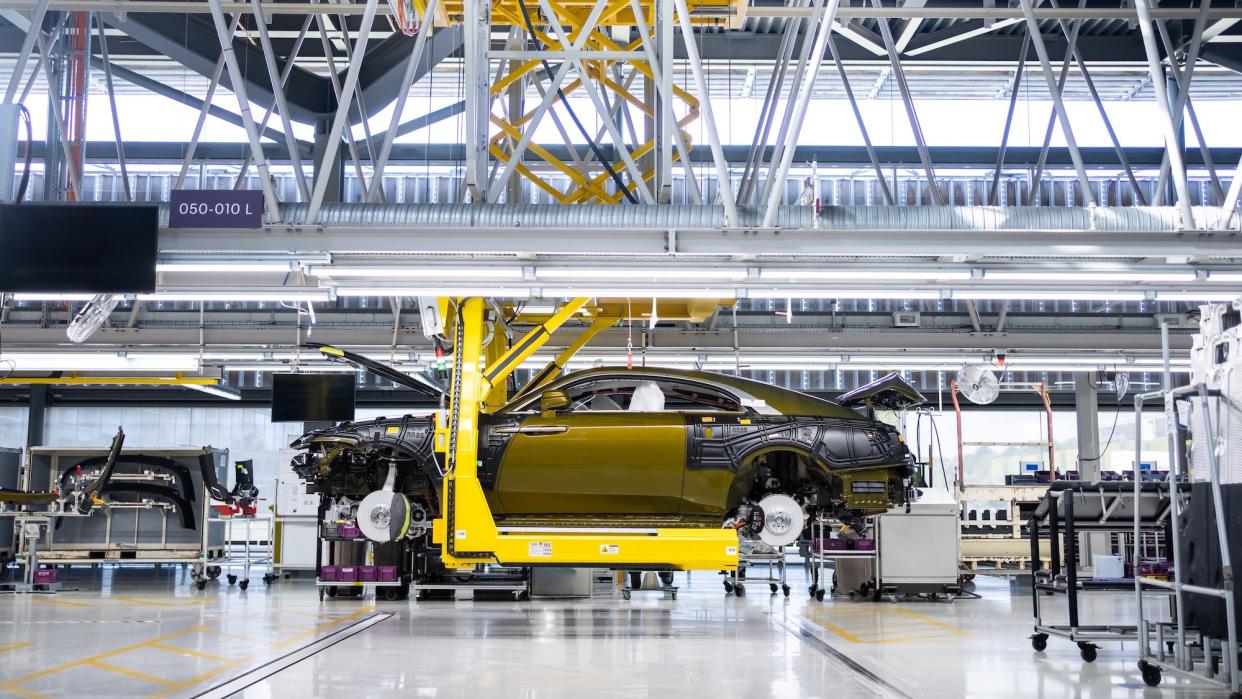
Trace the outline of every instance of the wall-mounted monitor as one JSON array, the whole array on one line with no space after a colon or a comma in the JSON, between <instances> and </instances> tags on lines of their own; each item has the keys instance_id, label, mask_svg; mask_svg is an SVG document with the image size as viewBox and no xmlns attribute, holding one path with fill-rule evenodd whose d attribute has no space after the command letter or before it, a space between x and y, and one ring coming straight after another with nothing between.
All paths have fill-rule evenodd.
<instances>
[{"instance_id":1,"label":"wall-mounted monitor","mask_svg":"<svg viewBox=\"0 0 1242 699\"><path fill-rule=\"evenodd\" d=\"M34 293L152 293L156 286L156 257L158 246L158 208L152 205L59 203L55 204L24 203L0 206L0 291Z\"/></svg>"},{"instance_id":2,"label":"wall-mounted monitor","mask_svg":"<svg viewBox=\"0 0 1242 699\"><path fill-rule=\"evenodd\" d=\"M274 374L272 388L272 422L336 422L354 419L356 378L353 374Z\"/></svg>"}]
</instances>

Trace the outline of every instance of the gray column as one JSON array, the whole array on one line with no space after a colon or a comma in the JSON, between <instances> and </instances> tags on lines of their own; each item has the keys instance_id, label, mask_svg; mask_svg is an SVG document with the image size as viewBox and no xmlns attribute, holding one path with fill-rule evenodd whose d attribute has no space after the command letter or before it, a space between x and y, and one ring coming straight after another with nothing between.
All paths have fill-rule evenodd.
<instances>
[{"instance_id":1,"label":"gray column","mask_svg":"<svg viewBox=\"0 0 1242 699\"><path fill-rule=\"evenodd\" d=\"M1101 468L1098 404L1098 385L1099 375L1095 372L1081 372L1075 374L1075 399L1078 445L1078 469L1080 479L1087 481L1099 480Z\"/></svg>"}]
</instances>

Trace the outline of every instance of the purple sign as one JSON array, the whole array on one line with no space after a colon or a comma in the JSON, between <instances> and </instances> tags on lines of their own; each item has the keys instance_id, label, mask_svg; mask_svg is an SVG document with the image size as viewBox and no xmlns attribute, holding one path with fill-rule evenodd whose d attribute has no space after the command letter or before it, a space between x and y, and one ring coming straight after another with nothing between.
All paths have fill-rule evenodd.
<instances>
[{"instance_id":1,"label":"purple sign","mask_svg":"<svg viewBox=\"0 0 1242 699\"><path fill-rule=\"evenodd\" d=\"M263 192L252 190L172 190L169 212L169 228L259 228L262 224Z\"/></svg>"}]
</instances>

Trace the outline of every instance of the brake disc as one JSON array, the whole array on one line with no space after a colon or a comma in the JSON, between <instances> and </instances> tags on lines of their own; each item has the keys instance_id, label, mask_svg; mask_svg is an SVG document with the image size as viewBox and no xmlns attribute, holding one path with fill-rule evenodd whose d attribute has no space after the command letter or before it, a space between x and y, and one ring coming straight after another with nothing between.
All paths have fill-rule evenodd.
<instances>
[{"instance_id":1,"label":"brake disc","mask_svg":"<svg viewBox=\"0 0 1242 699\"><path fill-rule=\"evenodd\" d=\"M787 495L778 493L767 495L756 504L763 513L762 527L759 531L759 539L774 548L794 543L800 535L806 522L806 516L800 504L793 498Z\"/></svg>"}]
</instances>

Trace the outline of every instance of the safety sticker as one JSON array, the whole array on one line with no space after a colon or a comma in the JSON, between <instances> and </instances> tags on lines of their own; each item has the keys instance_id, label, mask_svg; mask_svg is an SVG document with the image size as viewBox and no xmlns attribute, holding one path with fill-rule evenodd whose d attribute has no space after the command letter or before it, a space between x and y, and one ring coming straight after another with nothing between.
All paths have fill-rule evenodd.
<instances>
[{"instance_id":1,"label":"safety sticker","mask_svg":"<svg viewBox=\"0 0 1242 699\"><path fill-rule=\"evenodd\" d=\"M600 555L619 555L619 545L615 544L600 544L599 551Z\"/></svg>"},{"instance_id":2,"label":"safety sticker","mask_svg":"<svg viewBox=\"0 0 1242 699\"><path fill-rule=\"evenodd\" d=\"M455 534L456 539L463 539L467 538L467 530L458 529Z\"/></svg>"},{"instance_id":3,"label":"safety sticker","mask_svg":"<svg viewBox=\"0 0 1242 699\"><path fill-rule=\"evenodd\" d=\"M533 541L528 543L528 555L531 557L552 557L552 542L542 541Z\"/></svg>"},{"instance_id":4,"label":"safety sticker","mask_svg":"<svg viewBox=\"0 0 1242 699\"><path fill-rule=\"evenodd\" d=\"M726 556L736 556L738 553L738 548L735 546L726 546Z\"/></svg>"},{"instance_id":5,"label":"safety sticker","mask_svg":"<svg viewBox=\"0 0 1242 699\"><path fill-rule=\"evenodd\" d=\"M387 434L400 434L400 426L389 426L385 429Z\"/></svg>"}]
</instances>

